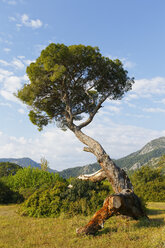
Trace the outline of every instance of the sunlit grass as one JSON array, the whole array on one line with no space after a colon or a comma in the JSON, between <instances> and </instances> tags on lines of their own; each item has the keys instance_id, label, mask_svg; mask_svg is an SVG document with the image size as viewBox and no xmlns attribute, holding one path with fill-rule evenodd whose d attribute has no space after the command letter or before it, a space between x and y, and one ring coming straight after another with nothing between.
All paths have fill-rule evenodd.
<instances>
[{"instance_id":1,"label":"sunlit grass","mask_svg":"<svg viewBox=\"0 0 165 248\"><path fill-rule=\"evenodd\" d=\"M91 217L76 216L69 219L62 216L56 219L54 218L37 218L25 217L19 216L16 212L19 206L15 205L5 206L0 206L0 248L48 248L85 248L92 247L109 248L113 247L118 248L165 248L165 203L148 203L150 221L144 220L137 221L125 219L118 217L114 217L110 219L105 223L105 227L95 236L78 236L75 231L78 227L85 225Z\"/></svg>"}]
</instances>

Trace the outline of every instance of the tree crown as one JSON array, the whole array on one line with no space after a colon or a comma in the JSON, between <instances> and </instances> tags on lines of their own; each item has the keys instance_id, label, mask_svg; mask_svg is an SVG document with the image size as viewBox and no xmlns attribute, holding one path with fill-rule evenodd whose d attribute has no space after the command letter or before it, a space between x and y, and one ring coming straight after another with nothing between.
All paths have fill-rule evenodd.
<instances>
[{"instance_id":1,"label":"tree crown","mask_svg":"<svg viewBox=\"0 0 165 248\"><path fill-rule=\"evenodd\" d=\"M127 72L124 68L120 60L112 60L106 57L102 56L97 47L86 46L82 45L75 45L67 46L63 44L56 44L52 43L45 49L41 53L35 62L30 64L27 68L27 74L30 80L30 82L24 85L22 89L18 91L17 96L19 98L31 108L29 115L31 121L41 129L50 122L55 121L61 127L67 127L73 130L74 121L81 120L84 116L88 115L87 120L83 122L77 127L81 128L89 124L95 115L102 106L102 104L107 98L112 99L120 99L131 87L134 81L127 76Z\"/></svg>"}]
</instances>

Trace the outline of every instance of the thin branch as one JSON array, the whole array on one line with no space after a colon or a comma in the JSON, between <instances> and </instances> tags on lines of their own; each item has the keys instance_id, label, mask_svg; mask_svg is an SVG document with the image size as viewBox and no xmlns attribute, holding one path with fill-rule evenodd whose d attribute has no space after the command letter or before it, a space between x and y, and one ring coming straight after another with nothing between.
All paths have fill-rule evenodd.
<instances>
[{"instance_id":1,"label":"thin branch","mask_svg":"<svg viewBox=\"0 0 165 248\"><path fill-rule=\"evenodd\" d=\"M78 128L80 129L86 126L92 121L94 117L97 112L102 106L101 106L104 101L109 97L110 93L102 99L98 104L92 113L90 113L90 115L88 119L84 122L79 125Z\"/></svg>"}]
</instances>

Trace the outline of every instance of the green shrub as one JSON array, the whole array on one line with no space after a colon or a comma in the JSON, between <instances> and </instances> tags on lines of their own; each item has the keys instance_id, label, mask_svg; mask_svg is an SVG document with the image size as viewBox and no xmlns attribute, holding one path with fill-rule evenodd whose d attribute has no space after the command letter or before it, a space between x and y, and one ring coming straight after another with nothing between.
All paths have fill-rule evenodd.
<instances>
[{"instance_id":1,"label":"green shrub","mask_svg":"<svg viewBox=\"0 0 165 248\"><path fill-rule=\"evenodd\" d=\"M45 189L46 188L53 185L57 180L60 181L60 180L63 181L63 179L57 174L50 173L46 171L41 170L38 168L32 168L29 166L28 168L24 168L20 170L18 170L16 174L14 176L12 175L7 176L9 177L4 177L0 179L12 190L15 191L17 191L23 195L26 200L32 193L34 193L37 189L41 188Z\"/></svg>"},{"instance_id":2,"label":"green shrub","mask_svg":"<svg viewBox=\"0 0 165 248\"><path fill-rule=\"evenodd\" d=\"M2 182L0 180L0 204L16 203L19 203L23 201L23 196L17 192L12 191L11 189Z\"/></svg>"},{"instance_id":3,"label":"green shrub","mask_svg":"<svg viewBox=\"0 0 165 248\"><path fill-rule=\"evenodd\" d=\"M133 184L135 193L141 198L143 198L144 201L155 201L153 202L160 201L165 201L165 176L160 168L152 168L148 166L143 166L132 174L131 179L131 180Z\"/></svg>"},{"instance_id":4,"label":"green shrub","mask_svg":"<svg viewBox=\"0 0 165 248\"><path fill-rule=\"evenodd\" d=\"M37 189L44 185L51 185L54 183L58 180L63 180L58 174L50 173L46 171L44 171L38 168L31 168L30 166L28 167L18 171L15 176L9 176L8 179L8 183L9 187L15 190L17 190L22 187L23 188L35 188Z\"/></svg>"},{"instance_id":5,"label":"green shrub","mask_svg":"<svg viewBox=\"0 0 165 248\"><path fill-rule=\"evenodd\" d=\"M8 176L11 175L15 175L18 170L21 169L22 169L22 167L14 163L6 162L0 162L0 177Z\"/></svg>"},{"instance_id":6,"label":"green shrub","mask_svg":"<svg viewBox=\"0 0 165 248\"><path fill-rule=\"evenodd\" d=\"M20 209L20 214L27 215L37 217L45 217L47 216L52 217L56 217L63 213L67 214L67 216L71 216L79 214L87 215L91 214L101 207L106 197L110 192L109 186L105 185L102 183L94 183L86 181L82 181L77 179L71 179L71 183L73 187L72 188L68 188L69 181L56 181L54 187L50 187L47 189L39 189L25 201L22 205Z\"/></svg>"}]
</instances>

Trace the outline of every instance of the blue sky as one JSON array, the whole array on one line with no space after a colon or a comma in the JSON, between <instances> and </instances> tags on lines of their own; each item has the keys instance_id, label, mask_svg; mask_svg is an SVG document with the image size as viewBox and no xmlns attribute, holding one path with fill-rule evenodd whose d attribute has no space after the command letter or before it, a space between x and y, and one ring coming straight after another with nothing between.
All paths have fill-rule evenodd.
<instances>
[{"instance_id":1,"label":"blue sky","mask_svg":"<svg viewBox=\"0 0 165 248\"><path fill-rule=\"evenodd\" d=\"M107 102L97 115L92 124L83 130L100 142L112 158L119 158L137 150L151 140L165 135L165 66L164 62L165 54L165 2L161 0L86 0L47 0L0 0L0 112L1 116L0 127L0 158L7 157L29 157L38 162L44 156L49 162L49 167L59 170L70 167L85 165L96 161L95 157L82 151L83 146L70 131L64 132L54 126L49 126L39 133L37 129L28 119L28 108L12 95L27 81L26 67L39 56L42 49L52 42L57 43L63 43L67 45L80 44L98 46L102 54L112 59L119 58L131 76L135 77L135 83L132 90L120 101Z\"/></svg>"}]
</instances>

